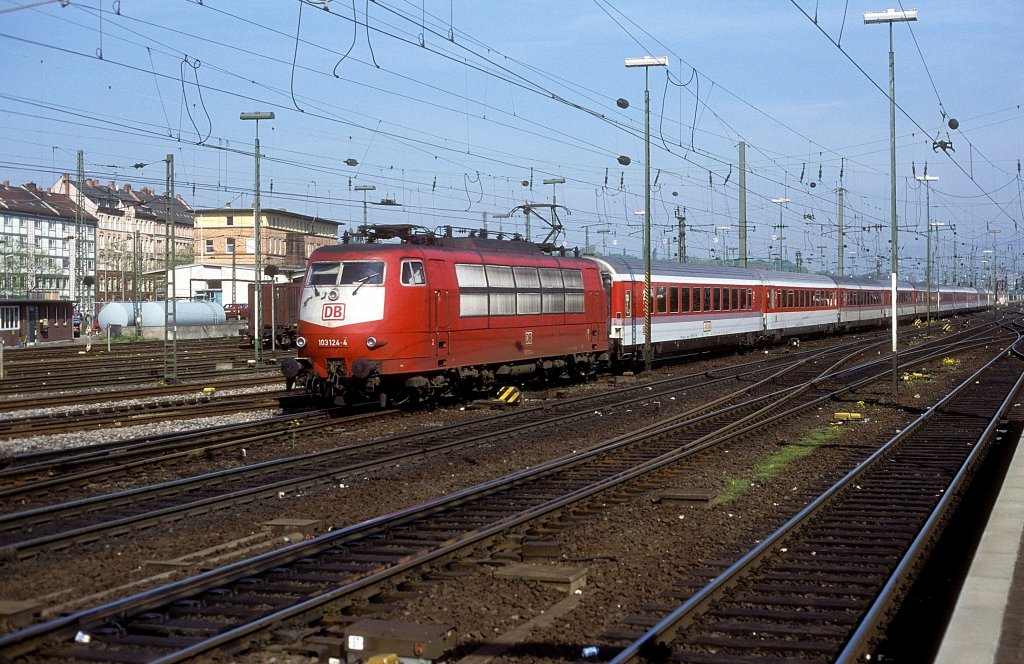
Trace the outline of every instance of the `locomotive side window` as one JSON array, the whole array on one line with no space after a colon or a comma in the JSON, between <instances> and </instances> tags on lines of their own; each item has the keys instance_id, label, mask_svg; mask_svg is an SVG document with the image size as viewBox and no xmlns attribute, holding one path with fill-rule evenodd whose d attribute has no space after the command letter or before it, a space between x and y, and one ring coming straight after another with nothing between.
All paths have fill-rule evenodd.
<instances>
[{"instance_id":1,"label":"locomotive side window","mask_svg":"<svg viewBox=\"0 0 1024 664\"><path fill-rule=\"evenodd\" d=\"M563 269L561 272L565 288L569 290L583 290L583 284L582 271L574 269Z\"/></svg>"},{"instance_id":2,"label":"locomotive side window","mask_svg":"<svg viewBox=\"0 0 1024 664\"><path fill-rule=\"evenodd\" d=\"M541 294L538 292L519 292L517 295L517 314L541 314Z\"/></svg>"},{"instance_id":3,"label":"locomotive side window","mask_svg":"<svg viewBox=\"0 0 1024 664\"><path fill-rule=\"evenodd\" d=\"M474 287L485 288L487 283L483 265L456 264L456 271L457 281L460 288L476 288Z\"/></svg>"},{"instance_id":4,"label":"locomotive side window","mask_svg":"<svg viewBox=\"0 0 1024 664\"><path fill-rule=\"evenodd\" d=\"M625 305L625 317L632 317L632 292L633 291L629 290L624 291Z\"/></svg>"},{"instance_id":5,"label":"locomotive side window","mask_svg":"<svg viewBox=\"0 0 1024 664\"><path fill-rule=\"evenodd\" d=\"M516 287L521 290L526 289L539 289L540 283L537 268L533 267L513 267L513 271Z\"/></svg>"},{"instance_id":6,"label":"locomotive side window","mask_svg":"<svg viewBox=\"0 0 1024 664\"><path fill-rule=\"evenodd\" d=\"M565 313L585 313L585 296L583 292L570 292L565 294Z\"/></svg>"},{"instance_id":7,"label":"locomotive side window","mask_svg":"<svg viewBox=\"0 0 1024 664\"><path fill-rule=\"evenodd\" d=\"M556 268L540 268L539 271L540 281L543 288L548 289L559 289L563 288L562 271Z\"/></svg>"},{"instance_id":8,"label":"locomotive side window","mask_svg":"<svg viewBox=\"0 0 1024 664\"><path fill-rule=\"evenodd\" d=\"M492 288L515 288L515 284L511 267L505 266L486 265L485 268L487 280L487 285Z\"/></svg>"},{"instance_id":9,"label":"locomotive side window","mask_svg":"<svg viewBox=\"0 0 1024 664\"><path fill-rule=\"evenodd\" d=\"M552 293L548 292L543 292L542 297L543 311L546 313L564 313L565 309L565 294L561 292Z\"/></svg>"},{"instance_id":10,"label":"locomotive side window","mask_svg":"<svg viewBox=\"0 0 1024 664\"><path fill-rule=\"evenodd\" d=\"M512 292L499 292L491 291L489 295L490 311L491 315L513 315L517 312L516 293Z\"/></svg>"},{"instance_id":11,"label":"locomotive side window","mask_svg":"<svg viewBox=\"0 0 1024 664\"><path fill-rule=\"evenodd\" d=\"M425 279L423 265L421 261L408 260L402 262L401 284L406 285L421 285L425 284Z\"/></svg>"},{"instance_id":12,"label":"locomotive side window","mask_svg":"<svg viewBox=\"0 0 1024 664\"><path fill-rule=\"evenodd\" d=\"M541 314L541 295L539 291L540 283L537 268L533 267L512 267L517 292L516 299L517 299L516 314ZM531 292L522 292L526 290Z\"/></svg>"},{"instance_id":13,"label":"locomotive side window","mask_svg":"<svg viewBox=\"0 0 1024 664\"><path fill-rule=\"evenodd\" d=\"M483 265L461 264L455 264L456 274L459 290L459 305L460 315L464 317L479 316L488 316L488 295L486 290L487 282Z\"/></svg>"}]
</instances>

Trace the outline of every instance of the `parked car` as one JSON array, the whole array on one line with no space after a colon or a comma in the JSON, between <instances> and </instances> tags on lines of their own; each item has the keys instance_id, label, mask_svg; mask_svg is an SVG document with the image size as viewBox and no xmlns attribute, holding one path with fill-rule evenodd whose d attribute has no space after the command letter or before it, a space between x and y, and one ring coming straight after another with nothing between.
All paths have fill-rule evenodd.
<instances>
[{"instance_id":1,"label":"parked car","mask_svg":"<svg viewBox=\"0 0 1024 664\"><path fill-rule=\"evenodd\" d=\"M225 304L224 309L226 317L229 320L233 319L238 320L248 317L248 304L243 304L234 303L230 304Z\"/></svg>"}]
</instances>

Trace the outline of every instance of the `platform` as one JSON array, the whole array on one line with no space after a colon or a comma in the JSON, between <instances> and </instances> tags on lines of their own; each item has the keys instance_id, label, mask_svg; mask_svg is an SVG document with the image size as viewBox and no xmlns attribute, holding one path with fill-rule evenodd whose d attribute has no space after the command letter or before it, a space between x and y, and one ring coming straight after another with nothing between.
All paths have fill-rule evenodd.
<instances>
[{"instance_id":1,"label":"platform","mask_svg":"<svg viewBox=\"0 0 1024 664\"><path fill-rule=\"evenodd\" d=\"M1024 661L1024 539L1024 437L1017 447L961 591L938 653L934 664L1019 664Z\"/></svg>"}]
</instances>

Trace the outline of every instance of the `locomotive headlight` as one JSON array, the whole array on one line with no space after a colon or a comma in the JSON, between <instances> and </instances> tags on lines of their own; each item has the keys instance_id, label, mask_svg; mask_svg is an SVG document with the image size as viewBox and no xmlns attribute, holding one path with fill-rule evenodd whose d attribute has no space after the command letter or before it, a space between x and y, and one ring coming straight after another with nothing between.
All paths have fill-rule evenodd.
<instances>
[{"instance_id":1,"label":"locomotive headlight","mask_svg":"<svg viewBox=\"0 0 1024 664\"><path fill-rule=\"evenodd\" d=\"M335 301L337 300L339 296L337 291L335 290L331 290L328 294L328 299L331 301Z\"/></svg>"},{"instance_id":2,"label":"locomotive headlight","mask_svg":"<svg viewBox=\"0 0 1024 664\"><path fill-rule=\"evenodd\" d=\"M300 348L304 348L306 344L306 339L302 336L298 336L295 340L296 347Z\"/></svg>"},{"instance_id":3,"label":"locomotive headlight","mask_svg":"<svg viewBox=\"0 0 1024 664\"><path fill-rule=\"evenodd\" d=\"M378 344L376 337L370 336L366 340L366 346L371 349L376 347Z\"/></svg>"}]
</instances>

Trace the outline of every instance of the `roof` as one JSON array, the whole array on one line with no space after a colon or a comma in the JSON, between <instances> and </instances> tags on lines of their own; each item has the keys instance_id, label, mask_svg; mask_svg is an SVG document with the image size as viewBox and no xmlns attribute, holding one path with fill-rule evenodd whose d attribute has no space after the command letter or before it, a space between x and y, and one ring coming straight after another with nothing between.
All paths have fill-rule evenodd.
<instances>
[{"instance_id":1,"label":"roof","mask_svg":"<svg viewBox=\"0 0 1024 664\"><path fill-rule=\"evenodd\" d=\"M0 185L0 211L6 211L42 217L55 217L73 220L77 218L77 203L69 196L38 188L33 182L20 186L11 186L5 182ZM96 224L96 217L84 210L84 220L88 223Z\"/></svg>"}]
</instances>

